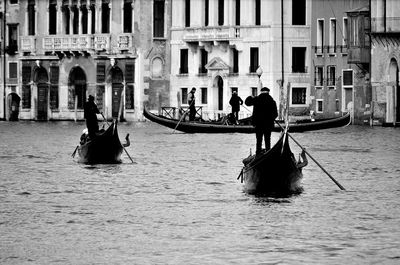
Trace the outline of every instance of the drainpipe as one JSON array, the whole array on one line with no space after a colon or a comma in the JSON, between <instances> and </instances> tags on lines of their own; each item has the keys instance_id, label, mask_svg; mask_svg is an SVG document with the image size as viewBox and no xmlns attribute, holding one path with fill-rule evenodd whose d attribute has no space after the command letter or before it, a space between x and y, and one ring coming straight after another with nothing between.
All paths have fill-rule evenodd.
<instances>
[{"instance_id":1,"label":"drainpipe","mask_svg":"<svg viewBox=\"0 0 400 265\"><path fill-rule=\"evenodd\" d=\"M3 117L5 121L6 119L6 54L5 50L6 46L6 11L7 1L3 1L4 6L3 19L3 43L2 47L3 53L3 109L4 107L3 113Z\"/></svg>"}]
</instances>

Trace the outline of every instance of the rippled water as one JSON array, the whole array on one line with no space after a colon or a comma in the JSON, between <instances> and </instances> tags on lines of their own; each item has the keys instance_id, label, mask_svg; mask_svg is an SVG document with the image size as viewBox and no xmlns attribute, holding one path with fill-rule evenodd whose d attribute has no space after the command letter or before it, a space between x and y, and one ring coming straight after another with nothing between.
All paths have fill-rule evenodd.
<instances>
[{"instance_id":1,"label":"rippled water","mask_svg":"<svg viewBox=\"0 0 400 265\"><path fill-rule=\"evenodd\" d=\"M0 122L0 263L5 264L302 264L400 264L400 129L356 126L293 135L324 168L348 190L342 192L313 161L303 171L303 193L289 198L255 197L242 192L243 184L236 180L241 168L241 161L255 145L255 136L242 134L172 134L172 130L152 123L119 124L121 140L129 131L132 145L127 148L135 164L124 154L122 164L90 166L79 164L71 158L84 124L69 122L46 123L24 122ZM292 150L297 154L301 150L291 141ZM278 134L273 133L272 142L278 140Z\"/></svg>"}]
</instances>

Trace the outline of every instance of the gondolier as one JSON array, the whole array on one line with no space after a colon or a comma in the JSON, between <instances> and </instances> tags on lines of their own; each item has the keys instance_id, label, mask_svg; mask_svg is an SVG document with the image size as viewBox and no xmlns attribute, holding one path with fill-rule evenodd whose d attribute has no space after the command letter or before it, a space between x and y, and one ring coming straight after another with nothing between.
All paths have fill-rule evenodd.
<instances>
[{"instance_id":1,"label":"gondolier","mask_svg":"<svg viewBox=\"0 0 400 265\"><path fill-rule=\"evenodd\" d=\"M238 124L239 117L238 114L240 110L240 105L244 104L243 103L243 100L239 97L236 91L234 91L230 100L229 103L232 107L232 115L233 115L235 119L235 123Z\"/></svg>"},{"instance_id":2,"label":"gondolier","mask_svg":"<svg viewBox=\"0 0 400 265\"><path fill-rule=\"evenodd\" d=\"M89 138L92 139L95 137L99 129L97 121L97 117L96 114L100 114L100 111L99 111L97 106L94 101L94 97L91 95L88 96L88 100L89 101L85 102L84 109L84 118L86 119L86 123L88 131Z\"/></svg>"},{"instance_id":3,"label":"gondolier","mask_svg":"<svg viewBox=\"0 0 400 265\"><path fill-rule=\"evenodd\" d=\"M195 105L195 97L194 93L196 92L196 88L194 86L189 93L188 95L189 113L189 119L190 121L194 121L195 119L196 110Z\"/></svg>"},{"instance_id":4,"label":"gondolier","mask_svg":"<svg viewBox=\"0 0 400 265\"><path fill-rule=\"evenodd\" d=\"M252 123L255 129L256 137L256 154L260 154L262 149L262 139L264 136L265 146L265 150L267 151L270 149L271 143L270 144L271 132L274 127L274 122L278 115L276 103L273 99L269 94L270 89L264 86L261 90L261 94L256 97L252 98L247 98L245 103L249 106L253 105Z\"/></svg>"}]
</instances>

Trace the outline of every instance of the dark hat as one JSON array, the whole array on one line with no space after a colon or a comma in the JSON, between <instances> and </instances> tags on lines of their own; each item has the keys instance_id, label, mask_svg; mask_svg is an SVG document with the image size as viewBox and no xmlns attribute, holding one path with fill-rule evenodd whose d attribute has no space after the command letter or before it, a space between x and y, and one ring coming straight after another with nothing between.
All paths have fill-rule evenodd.
<instances>
[{"instance_id":1,"label":"dark hat","mask_svg":"<svg viewBox=\"0 0 400 265\"><path fill-rule=\"evenodd\" d=\"M90 95L88 97L89 100L94 100L94 96Z\"/></svg>"},{"instance_id":2,"label":"dark hat","mask_svg":"<svg viewBox=\"0 0 400 265\"><path fill-rule=\"evenodd\" d=\"M269 92L271 90L269 88L265 87L264 87L260 90L263 91Z\"/></svg>"},{"instance_id":3,"label":"dark hat","mask_svg":"<svg viewBox=\"0 0 400 265\"><path fill-rule=\"evenodd\" d=\"M248 96L245 100L245 105L250 106L254 105L254 98L252 96Z\"/></svg>"}]
</instances>

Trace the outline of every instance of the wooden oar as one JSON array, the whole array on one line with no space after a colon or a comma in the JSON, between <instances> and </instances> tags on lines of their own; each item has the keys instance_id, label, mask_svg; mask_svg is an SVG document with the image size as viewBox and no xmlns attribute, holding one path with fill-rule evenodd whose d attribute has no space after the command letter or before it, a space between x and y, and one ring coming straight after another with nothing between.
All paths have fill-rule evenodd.
<instances>
[{"instance_id":1,"label":"wooden oar","mask_svg":"<svg viewBox=\"0 0 400 265\"><path fill-rule=\"evenodd\" d=\"M74 157L79 146L77 146L71 156L74 158Z\"/></svg>"},{"instance_id":2,"label":"wooden oar","mask_svg":"<svg viewBox=\"0 0 400 265\"><path fill-rule=\"evenodd\" d=\"M172 133L174 133L176 129L179 125L185 116L188 111L190 111L190 109L191 105L195 102L193 100L192 102L189 106L188 110L184 112L181 118L175 127Z\"/></svg>"},{"instance_id":3,"label":"wooden oar","mask_svg":"<svg viewBox=\"0 0 400 265\"><path fill-rule=\"evenodd\" d=\"M109 125L109 124L102 112L99 113L102 115L102 116L107 125L108 127Z\"/></svg>"},{"instance_id":4,"label":"wooden oar","mask_svg":"<svg viewBox=\"0 0 400 265\"><path fill-rule=\"evenodd\" d=\"M311 155L303 146L301 146L299 142L297 142L287 131L287 134L302 150L303 151L321 168L328 176L341 190L345 190L345 188L337 181L321 166ZM283 131L284 129L275 119L275 124L276 122Z\"/></svg>"}]
</instances>

